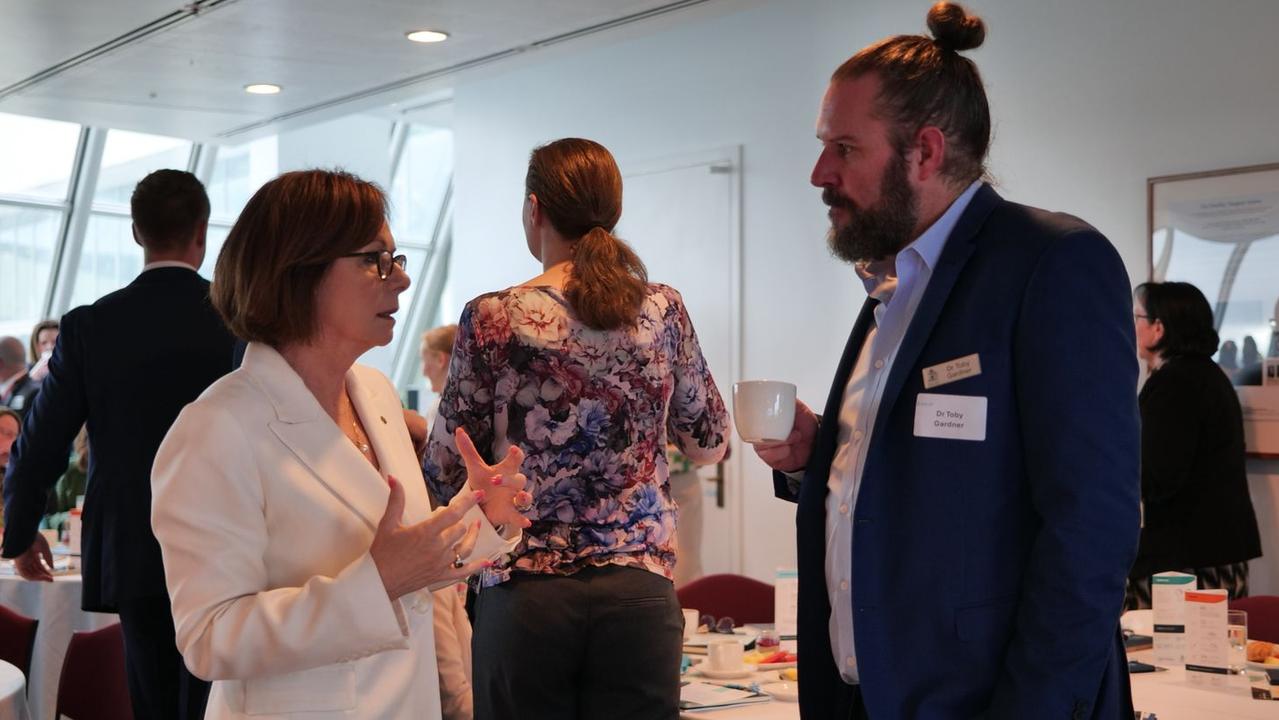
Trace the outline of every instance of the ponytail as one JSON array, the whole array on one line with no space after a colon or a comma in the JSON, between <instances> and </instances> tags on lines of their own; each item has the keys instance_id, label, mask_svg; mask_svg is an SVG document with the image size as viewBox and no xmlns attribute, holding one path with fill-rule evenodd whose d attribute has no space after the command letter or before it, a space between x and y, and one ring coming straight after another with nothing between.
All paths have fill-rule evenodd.
<instances>
[{"instance_id":1,"label":"ponytail","mask_svg":"<svg viewBox=\"0 0 1279 720\"><path fill-rule=\"evenodd\" d=\"M643 262L629 246L603 227L595 225L574 244L574 258L569 278L565 288L565 295L577 316L585 325L598 330L610 330L625 326L635 327L647 290L647 273Z\"/></svg>"}]
</instances>

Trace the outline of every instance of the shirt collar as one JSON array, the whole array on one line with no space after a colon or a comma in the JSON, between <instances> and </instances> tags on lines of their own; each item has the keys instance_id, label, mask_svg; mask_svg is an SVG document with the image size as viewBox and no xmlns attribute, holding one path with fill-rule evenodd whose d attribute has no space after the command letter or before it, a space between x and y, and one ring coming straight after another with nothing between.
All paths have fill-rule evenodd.
<instances>
[{"instance_id":1,"label":"shirt collar","mask_svg":"<svg viewBox=\"0 0 1279 720\"><path fill-rule=\"evenodd\" d=\"M938 219L918 237L895 255L871 262L855 266L857 273L862 280L867 294L884 303L889 303L896 286L896 278L902 274L901 262L904 255L912 254L919 258L930 273L935 267L947 240L982 183L978 180L970 184Z\"/></svg>"},{"instance_id":2,"label":"shirt collar","mask_svg":"<svg viewBox=\"0 0 1279 720\"><path fill-rule=\"evenodd\" d=\"M142 272L160 268L177 267L189 269L194 272L198 272L197 268L187 263L179 261L156 261L147 264L143 267Z\"/></svg>"},{"instance_id":3,"label":"shirt collar","mask_svg":"<svg viewBox=\"0 0 1279 720\"><path fill-rule=\"evenodd\" d=\"M930 270L934 269L947 240L977 191L982 185L982 181L978 180L970 184L952 203L940 217L905 249L914 251Z\"/></svg>"}]
</instances>

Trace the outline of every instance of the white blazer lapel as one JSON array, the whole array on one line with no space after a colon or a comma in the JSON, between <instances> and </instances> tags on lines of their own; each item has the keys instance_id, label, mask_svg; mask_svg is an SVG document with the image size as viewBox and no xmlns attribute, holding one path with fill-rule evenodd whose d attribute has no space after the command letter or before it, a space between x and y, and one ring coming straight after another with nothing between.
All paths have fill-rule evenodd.
<instances>
[{"instance_id":1,"label":"white blazer lapel","mask_svg":"<svg viewBox=\"0 0 1279 720\"><path fill-rule=\"evenodd\" d=\"M245 356L243 367L276 408L277 420L267 424L272 432L311 472L315 479L341 503L349 508L368 526L375 529L384 513L389 492L386 483L378 475L377 471L363 456L323 410L311 392L279 353L265 345L250 343Z\"/></svg>"},{"instance_id":2,"label":"white blazer lapel","mask_svg":"<svg viewBox=\"0 0 1279 720\"><path fill-rule=\"evenodd\" d=\"M404 525L413 524L426 519L430 509L420 465L403 419L403 410L385 378L373 370L355 365L347 375L347 387L353 403L377 456L383 476L394 476L404 488L406 501L403 519Z\"/></svg>"}]
</instances>

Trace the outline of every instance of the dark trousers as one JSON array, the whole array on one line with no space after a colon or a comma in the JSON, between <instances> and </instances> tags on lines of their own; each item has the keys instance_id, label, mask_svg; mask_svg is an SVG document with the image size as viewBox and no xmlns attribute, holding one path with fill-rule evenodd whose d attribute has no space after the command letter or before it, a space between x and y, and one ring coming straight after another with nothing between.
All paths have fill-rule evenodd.
<instances>
[{"instance_id":1,"label":"dark trousers","mask_svg":"<svg viewBox=\"0 0 1279 720\"><path fill-rule=\"evenodd\" d=\"M859 685L849 685L841 682L841 689L836 702L835 712L832 717L838 720L868 720L868 717Z\"/></svg>"},{"instance_id":2,"label":"dark trousers","mask_svg":"<svg viewBox=\"0 0 1279 720\"><path fill-rule=\"evenodd\" d=\"M476 720L673 720L678 717L683 618L671 581L646 570L616 566L584 569L570 576L516 575L504 584L479 590L473 639L473 686Z\"/></svg>"},{"instance_id":3,"label":"dark trousers","mask_svg":"<svg viewBox=\"0 0 1279 720\"><path fill-rule=\"evenodd\" d=\"M131 599L118 603L118 609L124 638L126 671L135 720L201 720L211 684L191 675L176 647L174 625L169 598L164 596Z\"/></svg>"}]
</instances>

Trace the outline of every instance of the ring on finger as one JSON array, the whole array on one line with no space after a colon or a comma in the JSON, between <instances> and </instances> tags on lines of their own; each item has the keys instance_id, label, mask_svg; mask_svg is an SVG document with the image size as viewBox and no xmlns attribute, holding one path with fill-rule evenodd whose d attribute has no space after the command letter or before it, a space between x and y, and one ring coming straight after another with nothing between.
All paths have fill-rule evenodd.
<instances>
[{"instance_id":1,"label":"ring on finger","mask_svg":"<svg viewBox=\"0 0 1279 720\"><path fill-rule=\"evenodd\" d=\"M459 551L458 553L456 546L454 552L455 556L452 562L452 567L456 569L460 569L465 565L465 561Z\"/></svg>"},{"instance_id":2,"label":"ring on finger","mask_svg":"<svg viewBox=\"0 0 1279 720\"><path fill-rule=\"evenodd\" d=\"M522 504L520 500L521 495L518 494L512 497L513 505L517 512L521 512L521 513L529 511L533 506L531 495L523 495L526 499Z\"/></svg>"}]
</instances>

